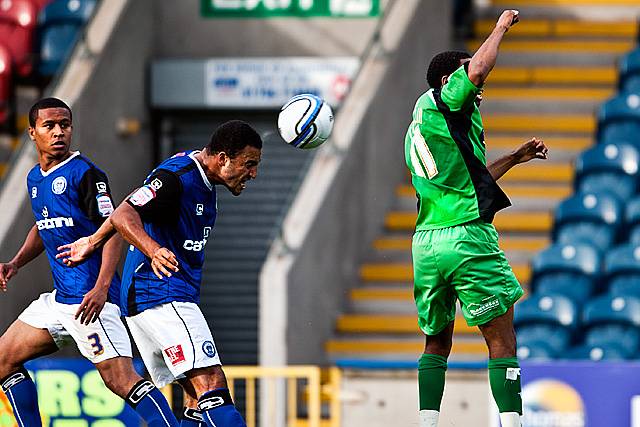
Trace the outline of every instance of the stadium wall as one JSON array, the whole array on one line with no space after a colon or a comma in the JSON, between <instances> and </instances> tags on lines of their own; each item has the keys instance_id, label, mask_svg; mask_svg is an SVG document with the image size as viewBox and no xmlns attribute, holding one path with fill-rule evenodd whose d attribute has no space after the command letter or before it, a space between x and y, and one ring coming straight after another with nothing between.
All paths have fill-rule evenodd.
<instances>
[{"instance_id":1,"label":"stadium wall","mask_svg":"<svg viewBox=\"0 0 640 427\"><path fill-rule=\"evenodd\" d=\"M348 291L359 282L359 267L374 238L383 227L384 216L395 197L395 189L406 177L403 150L404 134L417 98L426 88L425 76L427 63L434 54L451 46L450 3L433 0L402 3L405 10L396 10L398 15L411 13L409 3L416 6L413 15L398 18L398 24L405 18L406 28L398 28L394 22L382 28L381 43L374 47L336 121L337 140L341 138L340 132L351 125L356 127L353 137L341 147L326 147L325 153L315 159L318 169L333 162L339 165L318 208L314 210L312 204L296 201L284 224L283 240L274 244L272 264L265 265L262 276L261 317L261 364L295 363L328 363L323 343L334 334L336 317L346 309ZM293 230L303 214L313 218L308 232ZM318 182L305 182L301 191L320 193L325 189ZM387 65L378 87L363 76L368 70L373 76L382 69ZM345 124L351 118L350 114L361 108L366 110L360 122ZM288 271L284 284L278 282L277 270ZM373 91L372 99L359 99L360 91ZM270 300L272 294L282 296L282 307ZM286 240L291 234L298 234L298 244ZM280 318L276 310L284 311L286 318ZM284 351L278 348L278 342L284 342ZM303 201L307 196L302 194L297 197ZM296 212L296 202L303 207ZM278 337L278 329L284 334Z\"/></svg>"}]
</instances>

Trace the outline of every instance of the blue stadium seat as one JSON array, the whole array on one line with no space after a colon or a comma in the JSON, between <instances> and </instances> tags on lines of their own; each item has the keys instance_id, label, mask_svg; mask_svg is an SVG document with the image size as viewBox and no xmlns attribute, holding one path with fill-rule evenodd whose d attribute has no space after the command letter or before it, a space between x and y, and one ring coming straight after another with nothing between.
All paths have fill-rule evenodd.
<instances>
[{"instance_id":1,"label":"blue stadium seat","mask_svg":"<svg viewBox=\"0 0 640 427\"><path fill-rule=\"evenodd\" d=\"M628 53L621 58L619 66L619 92L630 92L640 93L640 49L636 48L636 49Z\"/></svg>"},{"instance_id":2,"label":"blue stadium seat","mask_svg":"<svg viewBox=\"0 0 640 427\"><path fill-rule=\"evenodd\" d=\"M625 233L627 234L629 243L635 245L640 245L640 196L637 196L627 202L625 212Z\"/></svg>"},{"instance_id":3,"label":"blue stadium seat","mask_svg":"<svg viewBox=\"0 0 640 427\"><path fill-rule=\"evenodd\" d=\"M595 293L602 271L602 261L599 251L593 246L586 244L554 244L538 254L532 261L532 267L533 273L531 281L531 289L534 293L547 294L558 294L568 297L578 304L582 303Z\"/></svg>"},{"instance_id":4,"label":"blue stadium seat","mask_svg":"<svg viewBox=\"0 0 640 427\"><path fill-rule=\"evenodd\" d=\"M560 357L563 359L574 359L598 361L617 361L629 359L633 356L624 347L616 343L604 343L606 344L599 345L583 344L569 349Z\"/></svg>"},{"instance_id":5,"label":"blue stadium seat","mask_svg":"<svg viewBox=\"0 0 640 427\"><path fill-rule=\"evenodd\" d=\"M70 54L84 26L90 18L96 5L96 0L56 0L46 6L41 12L39 18L40 39L39 44L40 60L37 73L44 77L50 77L54 75Z\"/></svg>"},{"instance_id":6,"label":"blue stadium seat","mask_svg":"<svg viewBox=\"0 0 640 427\"><path fill-rule=\"evenodd\" d=\"M556 209L553 232L553 238L555 242L568 244L585 243L593 245L601 251L605 251L615 243L618 236L619 229L622 223L623 211L622 202L615 196L604 193L588 192L590 193L579 193L564 200Z\"/></svg>"},{"instance_id":7,"label":"blue stadium seat","mask_svg":"<svg viewBox=\"0 0 640 427\"><path fill-rule=\"evenodd\" d=\"M609 294L616 296L632 296L640 298L640 245L630 245L618 246L607 253L605 259L605 279Z\"/></svg>"},{"instance_id":8,"label":"blue stadium seat","mask_svg":"<svg viewBox=\"0 0 640 427\"><path fill-rule=\"evenodd\" d=\"M583 312L583 322L587 329L585 336L585 343L589 345L602 345L614 343L619 345L634 356L640 348L640 299L635 297L615 296L607 294L589 301L585 306Z\"/></svg>"},{"instance_id":9,"label":"blue stadium seat","mask_svg":"<svg viewBox=\"0 0 640 427\"><path fill-rule=\"evenodd\" d=\"M610 192L622 199L626 199L634 195L638 190L640 182L640 152L636 147L627 143L605 142L581 153L576 162L576 178L574 182L576 192Z\"/></svg>"},{"instance_id":10,"label":"blue stadium seat","mask_svg":"<svg viewBox=\"0 0 640 427\"><path fill-rule=\"evenodd\" d=\"M552 345L550 345L547 341L522 339L518 336L518 342L517 355L520 360L535 360L539 361L544 360L551 360L556 358L557 354Z\"/></svg>"},{"instance_id":11,"label":"blue stadium seat","mask_svg":"<svg viewBox=\"0 0 640 427\"><path fill-rule=\"evenodd\" d=\"M576 304L568 298L561 295L541 295L533 294L525 300L518 303L515 308L514 325L517 331L518 343L523 346L536 342L543 341L549 344L553 352L558 353L564 350L571 342L578 323Z\"/></svg>"},{"instance_id":12,"label":"blue stadium seat","mask_svg":"<svg viewBox=\"0 0 640 427\"><path fill-rule=\"evenodd\" d=\"M640 94L634 93L622 93L609 100L601 106L598 115L598 141L624 141L636 139L640 132Z\"/></svg>"}]
</instances>

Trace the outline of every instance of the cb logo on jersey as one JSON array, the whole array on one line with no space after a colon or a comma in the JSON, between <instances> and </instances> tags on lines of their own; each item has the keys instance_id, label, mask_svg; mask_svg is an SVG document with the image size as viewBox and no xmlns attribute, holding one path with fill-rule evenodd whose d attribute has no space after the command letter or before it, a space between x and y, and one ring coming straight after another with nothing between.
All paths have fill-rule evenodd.
<instances>
[{"instance_id":1,"label":"cb logo on jersey","mask_svg":"<svg viewBox=\"0 0 640 427\"><path fill-rule=\"evenodd\" d=\"M183 248L186 250L191 251L198 252L203 250L206 244L211 231L211 227L204 227L203 232L203 239L198 241L188 239L184 241Z\"/></svg>"}]
</instances>

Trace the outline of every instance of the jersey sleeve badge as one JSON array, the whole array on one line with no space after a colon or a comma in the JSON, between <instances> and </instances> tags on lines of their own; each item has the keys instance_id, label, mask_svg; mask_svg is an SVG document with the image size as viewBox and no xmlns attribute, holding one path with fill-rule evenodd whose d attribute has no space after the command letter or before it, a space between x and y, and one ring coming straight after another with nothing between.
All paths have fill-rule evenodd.
<instances>
[{"instance_id":1,"label":"jersey sleeve badge","mask_svg":"<svg viewBox=\"0 0 640 427\"><path fill-rule=\"evenodd\" d=\"M145 205L156 197L156 192L152 187L148 185L144 185L137 190L129 197L129 201L136 206L143 206Z\"/></svg>"}]
</instances>

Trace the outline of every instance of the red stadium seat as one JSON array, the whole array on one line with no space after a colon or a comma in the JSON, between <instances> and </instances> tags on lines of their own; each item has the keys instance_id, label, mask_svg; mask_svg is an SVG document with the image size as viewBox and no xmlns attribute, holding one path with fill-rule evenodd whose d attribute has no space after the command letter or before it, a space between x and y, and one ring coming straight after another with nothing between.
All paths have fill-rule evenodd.
<instances>
[{"instance_id":1,"label":"red stadium seat","mask_svg":"<svg viewBox=\"0 0 640 427\"><path fill-rule=\"evenodd\" d=\"M33 67L33 49L38 7L30 0L2 0L0 3L0 39L6 46L9 50L14 64L16 73L21 77L26 77L31 74Z\"/></svg>"},{"instance_id":2,"label":"red stadium seat","mask_svg":"<svg viewBox=\"0 0 640 427\"><path fill-rule=\"evenodd\" d=\"M0 127L5 127L7 121L10 116L12 85L12 62L9 50L0 43Z\"/></svg>"},{"instance_id":3,"label":"red stadium seat","mask_svg":"<svg viewBox=\"0 0 640 427\"><path fill-rule=\"evenodd\" d=\"M54 0L31 0L32 2L36 7L38 11L42 10L45 6L52 2Z\"/></svg>"}]
</instances>

